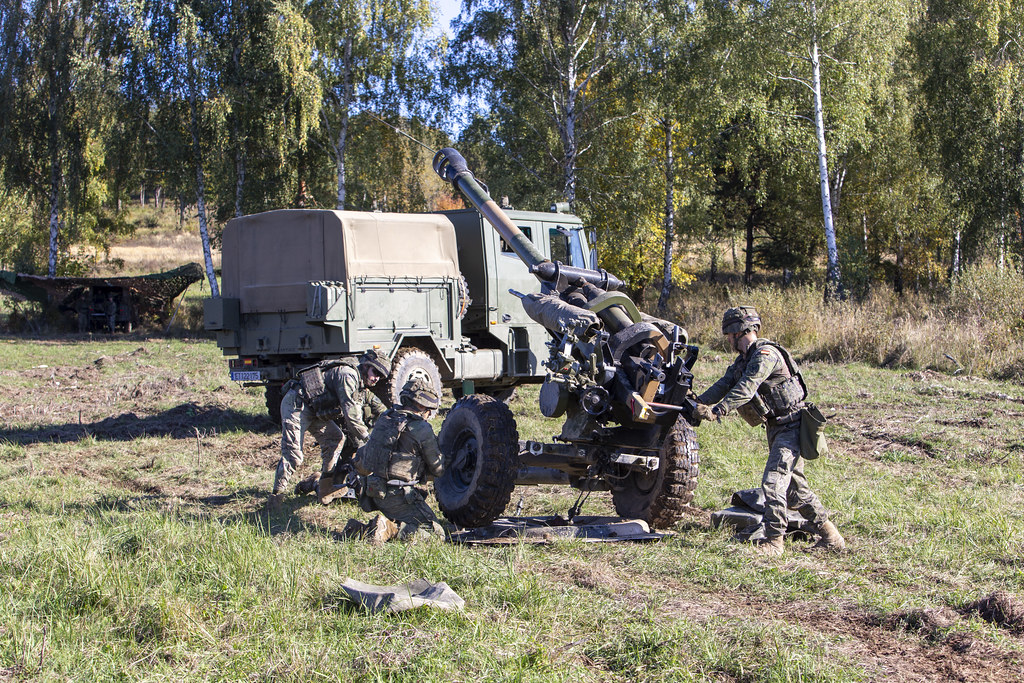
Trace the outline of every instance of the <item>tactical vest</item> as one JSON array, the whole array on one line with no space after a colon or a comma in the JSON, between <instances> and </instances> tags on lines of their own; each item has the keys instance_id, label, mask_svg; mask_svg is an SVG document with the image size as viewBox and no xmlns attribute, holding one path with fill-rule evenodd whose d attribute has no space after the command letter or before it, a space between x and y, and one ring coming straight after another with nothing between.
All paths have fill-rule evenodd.
<instances>
[{"instance_id":1,"label":"tactical vest","mask_svg":"<svg viewBox=\"0 0 1024 683\"><path fill-rule=\"evenodd\" d=\"M354 358L347 358L326 360L298 371L297 375L303 402L312 410L317 417L324 419L332 419L341 414L340 398L331 388L327 387L324 381L324 371L340 366L347 366L353 368L358 374L358 361Z\"/></svg>"},{"instance_id":2,"label":"tactical vest","mask_svg":"<svg viewBox=\"0 0 1024 683\"><path fill-rule=\"evenodd\" d=\"M807 390L798 367L788 350L776 342L759 338L748 352L748 361L763 346L771 346L779 351L784 360L785 367L777 369L759 386L750 401L737 409L737 413L752 426L758 426L767 422L769 418L780 418L790 415L798 409L807 395ZM748 364L744 364L739 373L741 377Z\"/></svg>"},{"instance_id":3,"label":"tactical vest","mask_svg":"<svg viewBox=\"0 0 1024 683\"><path fill-rule=\"evenodd\" d=\"M389 473L391 462L399 446L400 438L405 431L412 416L403 410L390 409L381 415L370 434L369 439L366 444L359 449L355 459L355 466L358 472L366 477L373 476L385 481L390 478Z\"/></svg>"}]
</instances>

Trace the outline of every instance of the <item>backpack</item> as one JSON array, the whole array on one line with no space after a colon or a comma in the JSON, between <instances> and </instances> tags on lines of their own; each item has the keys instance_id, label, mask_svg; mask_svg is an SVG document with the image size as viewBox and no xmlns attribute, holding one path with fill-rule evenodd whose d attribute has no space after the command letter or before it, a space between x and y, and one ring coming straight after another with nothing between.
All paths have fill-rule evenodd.
<instances>
[{"instance_id":1,"label":"backpack","mask_svg":"<svg viewBox=\"0 0 1024 683\"><path fill-rule=\"evenodd\" d=\"M370 434L367 443L360 448L355 458L355 466L358 472L366 477L375 476L386 481L388 468L391 458L399 439L409 424L409 416L406 412L390 409L381 415Z\"/></svg>"},{"instance_id":2,"label":"backpack","mask_svg":"<svg viewBox=\"0 0 1024 683\"><path fill-rule=\"evenodd\" d=\"M340 399L335 393L327 387L324 381L324 371L343 365L358 370L358 359L350 357L338 359L332 359L323 361L299 370L297 375L303 400L310 408L318 418L331 419L338 416L341 410Z\"/></svg>"}]
</instances>

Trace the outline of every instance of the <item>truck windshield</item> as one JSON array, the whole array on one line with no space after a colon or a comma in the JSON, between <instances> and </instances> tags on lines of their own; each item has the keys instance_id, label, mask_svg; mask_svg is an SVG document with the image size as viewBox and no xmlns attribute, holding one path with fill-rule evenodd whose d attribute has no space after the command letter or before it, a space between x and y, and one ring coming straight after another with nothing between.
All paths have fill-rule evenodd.
<instances>
[{"instance_id":1,"label":"truck windshield","mask_svg":"<svg viewBox=\"0 0 1024 683\"><path fill-rule=\"evenodd\" d=\"M560 226L549 229L551 252L551 260L582 268L589 268L581 240L581 229Z\"/></svg>"}]
</instances>

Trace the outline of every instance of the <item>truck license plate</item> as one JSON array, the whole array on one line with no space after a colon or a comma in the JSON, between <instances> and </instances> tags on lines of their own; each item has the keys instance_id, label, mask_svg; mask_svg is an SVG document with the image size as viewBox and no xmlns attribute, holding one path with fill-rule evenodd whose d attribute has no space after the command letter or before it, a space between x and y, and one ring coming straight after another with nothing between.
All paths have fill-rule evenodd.
<instances>
[{"instance_id":1,"label":"truck license plate","mask_svg":"<svg viewBox=\"0 0 1024 683\"><path fill-rule=\"evenodd\" d=\"M232 381L261 381L260 371L250 371L230 370L230 377Z\"/></svg>"}]
</instances>

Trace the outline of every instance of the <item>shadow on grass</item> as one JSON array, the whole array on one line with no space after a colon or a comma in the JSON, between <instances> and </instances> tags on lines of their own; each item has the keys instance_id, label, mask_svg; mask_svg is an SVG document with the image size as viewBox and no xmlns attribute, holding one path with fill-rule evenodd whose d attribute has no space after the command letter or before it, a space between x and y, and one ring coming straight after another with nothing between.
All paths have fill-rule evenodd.
<instances>
[{"instance_id":1,"label":"shadow on grass","mask_svg":"<svg viewBox=\"0 0 1024 683\"><path fill-rule=\"evenodd\" d=\"M143 437L165 436L177 439L195 438L197 432L246 430L264 432L274 427L268 418L216 406L206 406L188 402L155 415L140 416L130 412L91 423L68 423L61 425L48 425L25 429L12 428L0 429L0 440L20 445L76 442L84 438L93 438L103 441L129 441Z\"/></svg>"},{"instance_id":2,"label":"shadow on grass","mask_svg":"<svg viewBox=\"0 0 1024 683\"><path fill-rule=\"evenodd\" d=\"M270 536L310 532L329 536L336 541L351 540L341 532L343 527L303 519L295 514L297 510L310 505L318 505L316 495L288 496L279 509L270 512L265 505L267 489L259 487L248 487L227 493L203 496L173 496L156 489L123 494L103 494L90 503L69 503L61 509L87 514L102 512L130 513L156 510L180 520L194 522L216 520L222 523L238 523L248 525ZM350 517L358 517L360 513L359 505L336 502L331 506L343 510L344 522Z\"/></svg>"}]
</instances>

